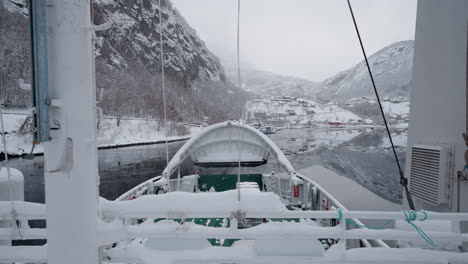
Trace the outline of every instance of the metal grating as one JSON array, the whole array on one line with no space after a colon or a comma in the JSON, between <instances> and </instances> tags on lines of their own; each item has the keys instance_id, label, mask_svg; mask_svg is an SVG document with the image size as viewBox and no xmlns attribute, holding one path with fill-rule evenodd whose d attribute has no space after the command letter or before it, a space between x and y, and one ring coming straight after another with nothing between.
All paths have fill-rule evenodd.
<instances>
[{"instance_id":1,"label":"metal grating","mask_svg":"<svg viewBox=\"0 0 468 264\"><path fill-rule=\"evenodd\" d=\"M412 195L421 199L433 205L437 205L446 202L445 191L446 187L447 167L447 152L443 148L430 146L415 146L412 147L410 177L410 191Z\"/></svg>"}]
</instances>

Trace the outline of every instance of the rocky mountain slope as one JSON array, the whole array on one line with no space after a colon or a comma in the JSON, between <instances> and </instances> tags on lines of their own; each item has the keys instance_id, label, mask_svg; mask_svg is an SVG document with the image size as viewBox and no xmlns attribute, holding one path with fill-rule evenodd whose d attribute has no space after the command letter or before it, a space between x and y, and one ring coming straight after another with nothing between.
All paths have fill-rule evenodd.
<instances>
[{"instance_id":1,"label":"rocky mountain slope","mask_svg":"<svg viewBox=\"0 0 468 264\"><path fill-rule=\"evenodd\" d=\"M243 70L241 74L242 88L256 96L261 98L275 96L283 96L306 97L314 93L319 86L319 84L311 81L291 76L285 76L269 72L261 71L247 68ZM237 70L227 68L227 77L234 82L237 78Z\"/></svg>"},{"instance_id":2,"label":"rocky mountain slope","mask_svg":"<svg viewBox=\"0 0 468 264\"><path fill-rule=\"evenodd\" d=\"M412 67L414 48L414 41L410 40L408 41L403 41L392 44L382 49L369 57L369 61L374 77L380 96L408 98L411 86L412 72ZM363 60L361 63L351 68L323 81L320 86L321 88L315 91L313 96L324 101L331 101L344 102L352 98L367 96L373 96L374 94L367 68Z\"/></svg>"},{"instance_id":3,"label":"rocky mountain slope","mask_svg":"<svg viewBox=\"0 0 468 264\"><path fill-rule=\"evenodd\" d=\"M247 91L252 93L258 97L262 97L279 96L283 95L309 98L325 102L332 101L339 103L343 103L352 98L373 97L374 93L364 60L354 67L339 73L321 82L315 82L291 76L284 76L277 74L248 68L242 69L242 88ZM370 56L369 60L380 95L392 98L400 97L404 99L408 98L411 85L412 73L412 64L414 49L414 41L410 40L393 43ZM237 70L229 64L227 64L227 77L233 82L237 82Z\"/></svg>"},{"instance_id":4,"label":"rocky mountain slope","mask_svg":"<svg viewBox=\"0 0 468 264\"><path fill-rule=\"evenodd\" d=\"M113 25L110 30L98 32L95 44L97 89L99 102L98 106L103 110L104 114L119 117L128 116L161 118L163 113L162 100L160 50L159 33L163 31L164 58L166 85L167 110L169 119L176 121L202 121L215 122L239 116L242 110L240 102L246 100L246 93L233 86L225 77L224 70L217 57L213 55L169 0L163 0L161 9L163 24L159 26L159 9L158 0L96 0L93 5L94 23L99 24L112 21ZM30 70L28 65L29 57L28 20L27 0L5 0L0 5L1 29L0 52L3 65L0 71L4 76L0 80L1 92L4 106L17 107L27 107L28 95L18 97L18 94L26 94L17 88L17 79L21 78L28 79ZM21 38L21 41L10 41L2 36L6 35ZM10 68L13 73L4 74Z\"/></svg>"}]
</instances>

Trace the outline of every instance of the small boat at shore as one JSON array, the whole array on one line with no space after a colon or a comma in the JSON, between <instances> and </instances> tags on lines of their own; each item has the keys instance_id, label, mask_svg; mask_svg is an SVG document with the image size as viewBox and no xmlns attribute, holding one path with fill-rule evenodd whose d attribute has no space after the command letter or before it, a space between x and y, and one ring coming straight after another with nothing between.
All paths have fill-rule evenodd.
<instances>
[{"instance_id":1,"label":"small boat at shore","mask_svg":"<svg viewBox=\"0 0 468 264\"><path fill-rule=\"evenodd\" d=\"M277 132L270 126L265 126L266 127L262 130L262 134L263 133L267 135L270 134L274 134Z\"/></svg>"}]
</instances>

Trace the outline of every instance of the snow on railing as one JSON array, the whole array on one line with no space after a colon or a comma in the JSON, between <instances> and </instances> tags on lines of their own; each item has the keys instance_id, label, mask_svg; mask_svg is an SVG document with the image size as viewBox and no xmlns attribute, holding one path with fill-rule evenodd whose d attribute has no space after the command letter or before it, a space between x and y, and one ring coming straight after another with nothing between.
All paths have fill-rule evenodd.
<instances>
[{"instance_id":1,"label":"snow on railing","mask_svg":"<svg viewBox=\"0 0 468 264\"><path fill-rule=\"evenodd\" d=\"M0 201L0 220L7 219L11 219L12 213L13 211L16 215L16 219L21 220L28 220L45 219L46 211L45 204L34 203L30 202L18 201ZM13 203L13 208L11 207Z\"/></svg>"},{"instance_id":2,"label":"snow on railing","mask_svg":"<svg viewBox=\"0 0 468 264\"><path fill-rule=\"evenodd\" d=\"M47 263L47 246L0 246L0 263Z\"/></svg>"},{"instance_id":3,"label":"snow on railing","mask_svg":"<svg viewBox=\"0 0 468 264\"><path fill-rule=\"evenodd\" d=\"M24 240L31 239L46 239L46 229L33 228L29 228L26 220L41 220L46 218L46 209L44 204L35 203L20 201L0 201L0 221L10 223L12 224L13 228L9 227L0 228L0 241ZM45 246L0 246L0 263L8 263L23 262L27 263L40 262L42 263L47 261L46 254L46 250Z\"/></svg>"},{"instance_id":4,"label":"snow on railing","mask_svg":"<svg viewBox=\"0 0 468 264\"><path fill-rule=\"evenodd\" d=\"M122 201L129 200L133 197L137 198L138 197L142 195L144 191L149 191L147 192L152 194L155 184L155 182L161 179L161 176L157 176L141 183L125 193L119 196L116 200L117 201Z\"/></svg>"},{"instance_id":5,"label":"snow on railing","mask_svg":"<svg viewBox=\"0 0 468 264\"><path fill-rule=\"evenodd\" d=\"M281 240L310 238L319 239L328 238L339 239L341 246L341 250L346 251L346 244L353 240L423 240L417 231L386 229L381 230L359 229L347 229L346 219L389 219L407 221L407 216L404 211L397 212L355 211L301 211L281 210L276 205L270 210L254 210L254 207L248 205L234 208L208 212L199 210L204 206L198 206L183 212L168 205L164 208L152 207L151 204L157 204L165 195L146 196L143 202L139 199L124 201L101 201L101 213L108 223L99 220L99 245L108 245L133 238L186 239L206 239L213 238L236 239L281 239ZM468 234L459 232L456 227L460 221L468 221L468 213L440 213L427 211L416 213L416 220L444 220L452 222L452 230L448 232L426 231L427 236L431 237L434 241L454 241L458 243L468 242ZM46 260L46 246L23 246L21 247L0 247L0 262L10 261L39 262ZM126 225L127 220L137 218L166 218L170 219L203 218L231 218L231 228L216 228L196 225L192 223L160 222L149 225ZM341 219L336 227L324 227L309 225L305 223L279 222L271 222L245 229L237 229L237 222L243 220L237 218L325 219ZM14 202L17 208L16 219L45 219L45 205L25 202ZM46 239L46 229L19 228L15 230L8 228L0 228L0 239L12 239L11 235L17 232L20 236L14 239ZM0 220L12 220L11 209L6 202L0 202ZM188 195L185 200L191 199L189 192L176 194ZM216 195L220 193L211 193L206 195ZM259 196L269 195L264 193Z\"/></svg>"},{"instance_id":6,"label":"snow on railing","mask_svg":"<svg viewBox=\"0 0 468 264\"><path fill-rule=\"evenodd\" d=\"M162 183L156 184L156 182L161 181L161 176L157 176L140 184L118 197L115 201L124 201L133 199L138 197L142 194L142 190L146 189L148 194L154 194L154 189L155 185L163 185ZM296 176L300 179L310 184L317 189L317 191L327 198L331 203L330 208L334 207L343 211L347 211L347 208L343 205L335 198L322 187L317 183L301 174L297 173ZM282 196L287 199L286 195L287 191L282 191L287 184L278 184L281 186L273 186L281 197ZM380 247L388 248L389 247L386 243L381 240L375 240L375 243ZM367 247L372 247L369 241L363 240L363 244ZM364 224L361 221L357 219L353 219L357 224L362 225ZM280 180L281 176L279 175L274 175ZM170 181L177 181L177 179L173 179L175 180Z\"/></svg>"},{"instance_id":7,"label":"snow on railing","mask_svg":"<svg viewBox=\"0 0 468 264\"><path fill-rule=\"evenodd\" d=\"M46 229L34 228L29 228L26 220L41 220L46 218L46 209L44 204L20 201L13 201L13 209L12 206L12 202L8 201L0 201L0 221L11 221L18 220L19 224L18 228L13 229L9 228L0 228L0 240L6 240L6 241L18 239L42 239L46 238Z\"/></svg>"},{"instance_id":8,"label":"snow on railing","mask_svg":"<svg viewBox=\"0 0 468 264\"><path fill-rule=\"evenodd\" d=\"M387 220L391 219L396 220L407 220L404 211L340 211L309 211L278 209L275 204L274 209L262 208L254 208L256 204L250 205L246 202L237 207L225 208L225 200L220 205L218 200L215 209L210 209L205 204L201 204L186 211L182 211L176 207L172 209L170 204L162 208L154 208L151 204L160 204L159 200L166 195L154 195L147 196L145 200L140 202L138 199L127 201L108 201L101 204L102 212L104 216L109 217L134 218L173 218L177 215L187 218L230 218L232 213L239 210L244 212L246 218L292 218L300 219L304 218L321 219L339 219L341 214L341 219L374 219ZM436 220L463 221L468 221L468 213L443 213L428 211L424 211L427 216L427 221ZM190 196L187 196L178 203L181 207L185 201L189 204L183 207L190 206L198 201L188 202L190 199L194 199ZM179 192L184 195L190 193ZM217 209L223 207L223 209L218 211ZM205 193L208 194L219 194L217 193ZM245 213L242 209L246 209Z\"/></svg>"},{"instance_id":9,"label":"snow on railing","mask_svg":"<svg viewBox=\"0 0 468 264\"><path fill-rule=\"evenodd\" d=\"M322 193L332 204L332 206L343 211L348 211L348 209L329 193L321 186L311 179L299 173L297 173L297 177L308 183L312 184L312 186L316 188L318 192ZM374 240L374 241L379 247L388 248L390 247L386 244L386 243L379 239ZM350 220L352 220L357 224L363 226L364 224L358 219L354 218ZM366 239L362 240L363 244L367 247L372 247L368 240L364 240Z\"/></svg>"},{"instance_id":10,"label":"snow on railing","mask_svg":"<svg viewBox=\"0 0 468 264\"><path fill-rule=\"evenodd\" d=\"M176 219L199 218L229 218L231 222L231 228L215 228L195 225L191 223L180 224L175 222L171 223L166 222L149 225L137 225L129 226L123 224L108 232L109 236L116 233L125 234L121 239L139 238L180 239L207 239L211 238L228 239L289 239L312 238L321 239L326 238L339 239L344 251L349 240L409 240L413 241L422 240L421 234L415 231L388 229L377 230L363 229L347 229L347 219L387 219L408 221L405 211L395 212L355 211L313 211L265 210L259 211L251 209L244 211L240 208L233 208L231 213L227 208L218 212L214 210L205 210L206 206L190 207L193 209L186 211L179 211L175 209L149 210L149 205L160 197L156 196L147 197L144 203L136 201L128 201L123 204L119 202L104 203L103 207L106 217L126 218L161 218ZM237 229L237 221L243 219L236 219L240 214L242 218L291 219L339 219L340 223L334 227L328 227L312 226L300 223L267 223L263 225L242 229ZM452 213L418 212L415 220L446 220L452 222L452 227L458 226L459 221L468 221L468 213ZM458 243L468 242L468 234L460 232L454 228L450 232L428 231L424 233L435 241L454 241ZM185 203L187 199L182 199L181 203Z\"/></svg>"}]
</instances>

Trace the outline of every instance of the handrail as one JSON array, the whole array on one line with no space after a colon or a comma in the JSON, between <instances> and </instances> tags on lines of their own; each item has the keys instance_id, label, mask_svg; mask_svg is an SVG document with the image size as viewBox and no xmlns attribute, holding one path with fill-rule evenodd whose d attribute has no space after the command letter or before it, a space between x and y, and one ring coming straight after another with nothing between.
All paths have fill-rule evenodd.
<instances>
[{"instance_id":1,"label":"handrail","mask_svg":"<svg viewBox=\"0 0 468 264\"><path fill-rule=\"evenodd\" d=\"M17 220L34 220L45 219L46 215L46 209L45 204L21 201L0 201L0 220L11 219L13 211ZM13 208L11 207L13 202Z\"/></svg>"},{"instance_id":2,"label":"handrail","mask_svg":"<svg viewBox=\"0 0 468 264\"><path fill-rule=\"evenodd\" d=\"M288 226L292 223L283 223L283 228L272 228L267 232L262 228L253 227L242 229L237 229L217 227L191 228L195 225L190 223L158 226L157 222L155 226L148 225L142 226L122 226L117 233L125 234L125 236L118 239L139 238L150 238L167 239L172 238L203 239L217 238L232 239L303 239L304 237L318 239L322 238L349 239L373 239L382 238L388 240L418 240L422 239L417 232L404 230L359 230L355 229L349 230L345 230L339 227L323 227L307 226L300 229L296 229L295 224ZM468 242L468 234L464 233L430 231L426 234L440 241L447 241ZM275 223L274 227L279 227L282 223ZM107 231L114 233L117 230Z\"/></svg>"},{"instance_id":3,"label":"handrail","mask_svg":"<svg viewBox=\"0 0 468 264\"><path fill-rule=\"evenodd\" d=\"M363 241L372 240L376 241L387 240L418 240L422 239L419 233L413 230L402 230L388 229L382 230L360 229L347 229L347 219L353 219L357 217L364 219L384 219L407 220L404 211L397 212L371 211L291 211L287 210L258 212L252 211L243 212L234 211L229 214L226 210L222 212L197 212L196 208L188 212L169 211L164 214L152 212L146 208L139 210L131 210L131 215L124 212L126 208L135 208L127 205L138 201L117 202L126 205L120 208L118 204L112 204L113 210L106 210L107 216L111 216L125 218L168 218L172 219L203 218L231 218L231 228L197 227L192 223L176 223L160 222L153 225L128 225L122 224L114 228L101 232L102 236L111 239L117 234L122 234L118 241L133 238L184 239L208 239L213 238L236 239L276 239L327 238L339 239L342 246L337 248L342 251L346 251L347 240L359 240ZM264 227L257 226L239 230L237 224L238 220L236 215L240 215L244 218L291 218L342 219L336 227L327 227L311 226L306 224L286 222L280 223L266 223ZM453 228L451 231L442 232L438 231L427 231L426 235L438 241L453 241L457 243L468 242L468 233L461 233ZM449 220L453 222L468 221L468 213L447 213L423 212L418 220Z\"/></svg>"},{"instance_id":4,"label":"handrail","mask_svg":"<svg viewBox=\"0 0 468 264\"><path fill-rule=\"evenodd\" d=\"M152 185L154 182L160 179L161 179L161 175L159 175L143 182L136 186L131 189L118 197L115 201L129 200L129 198L133 195L134 195L142 188L146 186Z\"/></svg>"},{"instance_id":5,"label":"handrail","mask_svg":"<svg viewBox=\"0 0 468 264\"><path fill-rule=\"evenodd\" d=\"M348 209L329 193L321 186L311 179L307 177L300 173L295 174L301 179L312 184L314 186L322 193L336 206L341 210L344 211L348 211ZM389 248L389 247L386 243L379 239L380 240L374 240L379 246L385 248ZM353 218L352 220L359 225L364 225L359 219ZM369 243L367 240L363 240L362 242L368 247Z\"/></svg>"},{"instance_id":6,"label":"handrail","mask_svg":"<svg viewBox=\"0 0 468 264\"><path fill-rule=\"evenodd\" d=\"M48 259L47 258L47 246L46 245L42 246L0 246L0 263L14 263L18 262L33 263L46 263Z\"/></svg>"},{"instance_id":7,"label":"handrail","mask_svg":"<svg viewBox=\"0 0 468 264\"><path fill-rule=\"evenodd\" d=\"M296 173L297 177L307 182L312 184L314 186L325 196L339 209L343 211L348 211L348 209L329 193L321 186L314 181L300 173ZM143 182L125 193L118 197L115 201L129 200L131 196L136 194L140 189L153 183L158 180L163 176L160 175ZM376 244L380 246L380 247L389 248L387 244L381 240L375 240ZM353 219L359 226L364 224L358 219ZM368 241L362 241L367 247L370 245Z\"/></svg>"},{"instance_id":8,"label":"handrail","mask_svg":"<svg viewBox=\"0 0 468 264\"><path fill-rule=\"evenodd\" d=\"M233 212L240 211L245 214L245 218L280 218L291 219L300 218L329 219L352 219L356 218L363 219L382 219L407 220L404 211L333 211L325 211L317 210L309 211L280 209L255 211L256 210L245 211L240 207L230 209L226 208L221 211L217 211L206 209L201 210L194 208L187 211L182 211L177 208L154 210L151 206L151 199L147 199L141 203L137 199L126 201L109 201L101 205L103 215L107 217L118 217L130 219L133 218L180 218L181 215L185 218L231 218ZM442 213L429 211L425 211L424 214L418 213L419 218L416 220L425 220L430 221L435 220L468 221L468 213ZM159 199L155 195L152 199Z\"/></svg>"}]
</instances>

